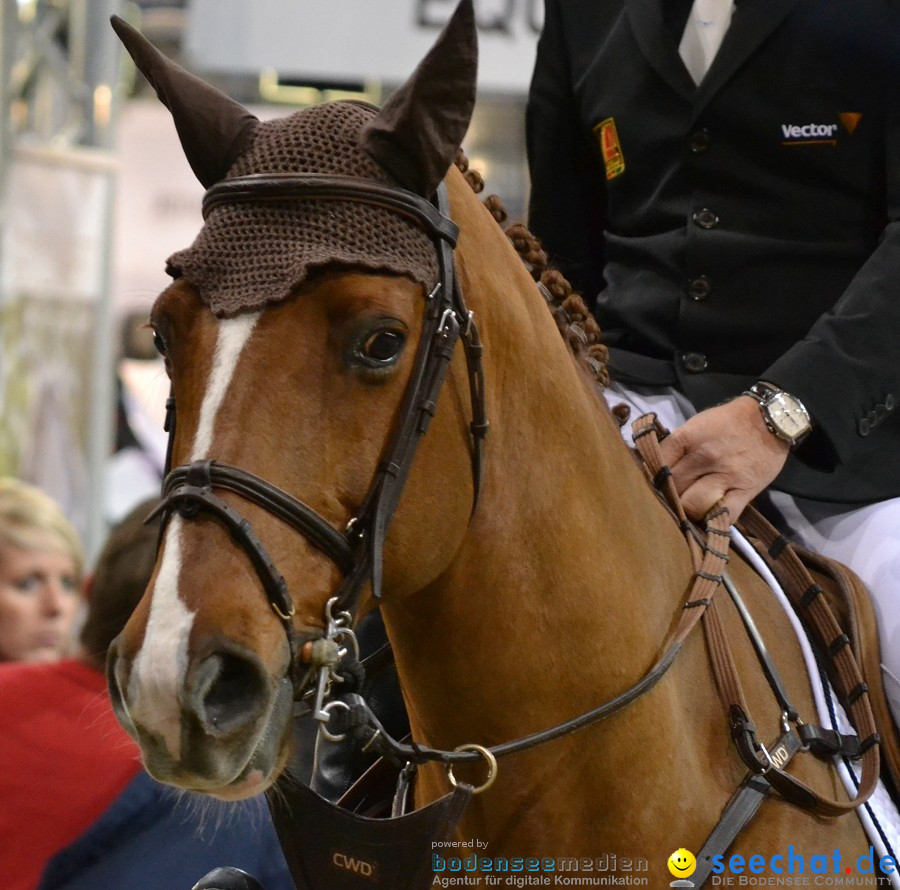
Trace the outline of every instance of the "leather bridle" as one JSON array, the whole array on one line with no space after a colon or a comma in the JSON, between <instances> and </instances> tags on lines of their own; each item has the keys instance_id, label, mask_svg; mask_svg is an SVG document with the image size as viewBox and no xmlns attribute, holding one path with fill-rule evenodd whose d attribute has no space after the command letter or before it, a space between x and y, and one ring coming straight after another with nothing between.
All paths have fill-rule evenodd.
<instances>
[{"instance_id":1,"label":"leather bridle","mask_svg":"<svg viewBox=\"0 0 900 890\"><path fill-rule=\"evenodd\" d=\"M438 260L439 280L428 295L420 337L396 423L364 500L342 532L316 511L281 488L242 469L207 459L169 469L175 430L175 397L168 401L166 429L170 436L163 500L155 513L163 512L166 521L175 511L187 521L208 513L218 518L249 557L272 607L285 626L291 654L291 673L297 698L307 690L297 657L303 641L293 625L294 608L287 584L249 521L217 494L217 490L228 490L259 506L304 536L308 542L331 559L344 576L335 594L334 610L355 612L364 583L371 579L374 597L381 596L384 542L420 441L428 427L457 342L461 338L467 363L471 400L471 459L475 510L481 486L484 441L487 430L481 357L483 349L472 314L467 308L456 277L453 255L459 229L448 216L449 204L445 185L440 184L433 203L405 189L369 180L334 175L302 174L254 174L218 182L207 191L202 202L204 219L218 204L305 201L349 201L374 205L412 220L434 243Z\"/></svg>"}]
</instances>

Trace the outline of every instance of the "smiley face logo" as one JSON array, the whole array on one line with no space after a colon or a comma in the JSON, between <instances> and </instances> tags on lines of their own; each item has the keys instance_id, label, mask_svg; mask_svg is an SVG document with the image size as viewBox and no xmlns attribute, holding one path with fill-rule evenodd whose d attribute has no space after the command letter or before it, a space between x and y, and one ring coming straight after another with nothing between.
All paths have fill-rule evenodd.
<instances>
[{"instance_id":1,"label":"smiley face logo","mask_svg":"<svg viewBox=\"0 0 900 890\"><path fill-rule=\"evenodd\" d=\"M684 848L679 848L671 854L667 862L668 868L671 874L677 878L686 878L693 874L696 868L696 860L694 855L688 850Z\"/></svg>"}]
</instances>

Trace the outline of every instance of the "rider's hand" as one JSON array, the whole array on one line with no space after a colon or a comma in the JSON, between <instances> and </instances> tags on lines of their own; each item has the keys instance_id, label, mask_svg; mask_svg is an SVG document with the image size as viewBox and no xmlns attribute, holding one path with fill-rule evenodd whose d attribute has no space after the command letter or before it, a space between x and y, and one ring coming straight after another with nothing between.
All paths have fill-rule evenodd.
<instances>
[{"instance_id":1,"label":"rider's hand","mask_svg":"<svg viewBox=\"0 0 900 890\"><path fill-rule=\"evenodd\" d=\"M765 425L757 402L749 396L741 396L726 403L703 411L688 420L660 443L663 460L671 469L674 485L681 496L684 509L690 518L700 520L720 498L729 510L732 522L736 520L748 503L771 483L782 469L789 453L789 446L770 432Z\"/></svg>"}]
</instances>

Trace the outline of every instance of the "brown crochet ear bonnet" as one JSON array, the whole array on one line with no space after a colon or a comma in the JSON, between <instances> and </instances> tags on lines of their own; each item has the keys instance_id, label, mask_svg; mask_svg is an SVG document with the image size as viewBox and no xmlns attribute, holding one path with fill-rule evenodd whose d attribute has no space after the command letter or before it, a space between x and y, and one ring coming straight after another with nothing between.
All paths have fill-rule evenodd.
<instances>
[{"instance_id":1,"label":"brown crochet ear bonnet","mask_svg":"<svg viewBox=\"0 0 900 890\"><path fill-rule=\"evenodd\" d=\"M462 1L441 36L409 80L394 93L381 111L359 102L339 102L307 108L283 118L261 122L240 105L170 61L123 20L113 17L113 26L139 68L172 113L187 158L203 186L251 174L315 173L357 177L402 186L428 198L446 173L466 131L474 103L476 58L474 16L471 0ZM438 280L437 249L421 228L405 217L374 205L338 200L287 200L280 202L215 204L192 246L169 257L169 271L193 284L216 316L229 317L286 299L314 268L332 264L409 276L429 292Z\"/></svg>"},{"instance_id":2,"label":"brown crochet ear bonnet","mask_svg":"<svg viewBox=\"0 0 900 890\"><path fill-rule=\"evenodd\" d=\"M331 200L225 204L214 206L192 246L171 256L167 262L172 271L194 285L216 316L228 317L286 299L315 267L336 264L410 276L430 292L438 278L437 256L433 243L413 221L369 204ZM348 175L387 183L391 181L382 169L359 148L360 133L377 112L355 102L339 102L300 110L288 117L258 124L246 148L226 174L226 179L257 173L319 173Z\"/></svg>"}]
</instances>

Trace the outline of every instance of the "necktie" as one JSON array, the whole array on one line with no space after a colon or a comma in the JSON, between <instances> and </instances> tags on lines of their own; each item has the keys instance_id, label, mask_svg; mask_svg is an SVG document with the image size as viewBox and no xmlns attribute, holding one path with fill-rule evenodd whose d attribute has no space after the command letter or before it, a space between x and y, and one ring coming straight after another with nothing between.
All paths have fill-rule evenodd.
<instances>
[{"instance_id":1,"label":"necktie","mask_svg":"<svg viewBox=\"0 0 900 890\"><path fill-rule=\"evenodd\" d=\"M679 49L679 53L695 83L699 85L709 68L720 46L725 33L730 23L734 7L734 0L694 0L682 37Z\"/></svg>"}]
</instances>

